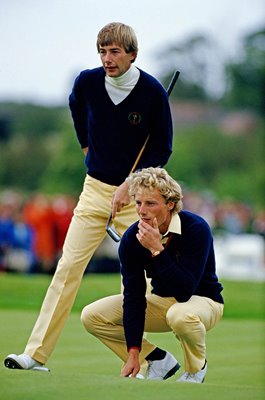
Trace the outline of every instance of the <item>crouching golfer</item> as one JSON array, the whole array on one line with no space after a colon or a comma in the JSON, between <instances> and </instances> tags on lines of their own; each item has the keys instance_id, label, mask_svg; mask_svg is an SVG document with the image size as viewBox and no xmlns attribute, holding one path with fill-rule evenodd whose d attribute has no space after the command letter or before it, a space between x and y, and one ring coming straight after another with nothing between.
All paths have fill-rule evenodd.
<instances>
[{"instance_id":1,"label":"crouching golfer","mask_svg":"<svg viewBox=\"0 0 265 400\"><path fill-rule=\"evenodd\" d=\"M148 363L146 378L160 380L170 378L180 367L178 361L168 352L159 348L150 342L143 336L143 332L165 332L172 331L180 343L184 354L184 373L178 378L178 382L203 383L207 371L206 352L206 333L221 319L223 312L222 286L218 281L215 269L215 259L212 234L206 221L196 214L182 210L182 193L179 184L162 168L145 168L130 175L127 179L130 196L134 198L138 215L140 220L132 225L125 233L120 243L119 252L124 289L123 295L116 295L101 299L85 307L82 312L81 319L87 331L99 339L125 362L120 373L124 377L136 377L144 360ZM152 293L147 295L145 273L151 278Z\"/></svg>"}]
</instances>

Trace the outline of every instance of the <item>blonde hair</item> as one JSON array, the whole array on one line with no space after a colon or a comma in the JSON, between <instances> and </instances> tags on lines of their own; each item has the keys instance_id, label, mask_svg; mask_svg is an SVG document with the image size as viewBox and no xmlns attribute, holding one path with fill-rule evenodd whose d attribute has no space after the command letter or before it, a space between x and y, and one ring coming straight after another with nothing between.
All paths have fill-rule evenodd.
<instances>
[{"instance_id":1,"label":"blonde hair","mask_svg":"<svg viewBox=\"0 0 265 400\"><path fill-rule=\"evenodd\" d=\"M114 43L124 48L126 53L135 52L137 56L138 50L138 44L136 35L133 29L129 26L119 22L113 22L108 24L101 29L98 34L96 43L98 52L99 52L101 46L108 46ZM134 59L132 62L136 61Z\"/></svg>"},{"instance_id":2,"label":"blonde hair","mask_svg":"<svg viewBox=\"0 0 265 400\"><path fill-rule=\"evenodd\" d=\"M135 172L128 177L126 181L129 185L129 195L134 198L139 189L146 189L151 190L158 189L163 198L165 199L166 203L171 202L175 204L174 208L170 211L177 213L182 210L183 205L182 200L183 196L182 194L182 190L179 184L169 175L165 169L157 167L150 167Z\"/></svg>"}]
</instances>

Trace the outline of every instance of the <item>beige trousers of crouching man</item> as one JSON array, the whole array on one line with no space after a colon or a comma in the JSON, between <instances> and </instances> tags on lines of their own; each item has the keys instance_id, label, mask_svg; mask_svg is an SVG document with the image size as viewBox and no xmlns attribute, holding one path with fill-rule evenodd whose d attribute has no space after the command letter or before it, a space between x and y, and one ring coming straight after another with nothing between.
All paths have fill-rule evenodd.
<instances>
[{"instance_id":1,"label":"beige trousers of crouching man","mask_svg":"<svg viewBox=\"0 0 265 400\"><path fill-rule=\"evenodd\" d=\"M197 296L193 296L186 302L178 303L175 298L171 297L164 298L153 294L146 294L147 304L145 323L145 332L165 332L172 331L176 337L180 342L184 355L184 367L186 372L195 373L202 369L206 358L206 331L212 329L221 318L223 313L223 304L218 303L206 297ZM123 326L123 308L122 310L123 299L123 295L114 295L99 300L86 306L83 310L81 316L81 320L87 331L100 340L125 362L128 356ZM142 349L140 353L140 362L142 363L147 355L154 350L156 346L148 341L144 336L142 343Z\"/></svg>"},{"instance_id":2,"label":"beige trousers of crouching man","mask_svg":"<svg viewBox=\"0 0 265 400\"><path fill-rule=\"evenodd\" d=\"M117 187L103 183L89 176L86 176L83 189L70 224L63 248L63 253L61 258L58 263L56 271L45 297L38 317L24 352L39 362L45 364L54 349L55 345L70 312L82 279L83 274L91 257L104 238L106 233L105 227L110 214L112 196ZM133 201L129 206L124 207L121 212L117 213L115 220L115 229L122 235L127 228L138 219Z\"/></svg>"}]
</instances>

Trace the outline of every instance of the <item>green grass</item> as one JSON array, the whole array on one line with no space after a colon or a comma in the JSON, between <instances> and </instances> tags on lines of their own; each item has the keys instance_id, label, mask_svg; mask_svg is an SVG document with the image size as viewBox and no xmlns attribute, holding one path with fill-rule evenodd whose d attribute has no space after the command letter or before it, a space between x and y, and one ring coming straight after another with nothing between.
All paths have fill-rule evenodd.
<instances>
[{"instance_id":1,"label":"green grass","mask_svg":"<svg viewBox=\"0 0 265 400\"><path fill-rule=\"evenodd\" d=\"M44 400L48 399L79 400L129 400L133 399L148 400L190 400L194 398L198 400L236 400L263 399L265 395L264 378L265 374L264 363L264 284L243 282L223 282L226 302L226 311L223 320L211 331L207 335L207 353L209 369L205 383L200 385L177 384L175 376L163 382L123 379L119 377L121 362L113 353L85 331L79 320L80 311L84 305L100 297L119 292L120 280L119 275L89 274L84 278L73 309L48 365L51 369L51 373L44 373L28 371L9 370L0 364L0 398L7 400ZM10 352L18 353L22 351L37 315L44 294L51 278L47 276L30 276L2 274L0 280L0 356L1 361ZM161 334L149 334L148 338L159 346L172 352L183 365L182 352L178 343L170 332Z\"/></svg>"},{"instance_id":2,"label":"green grass","mask_svg":"<svg viewBox=\"0 0 265 400\"><path fill-rule=\"evenodd\" d=\"M41 303L52 277L45 275L0 274L0 309L39 310ZM246 282L222 281L224 288L223 295L225 299L225 309L224 318L247 318L251 319L264 318L265 314L265 286L264 282ZM120 278L119 274L86 274L83 280L80 288L73 308L73 312L81 310L83 306L99 298L109 295L115 294L120 291Z\"/></svg>"},{"instance_id":3,"label":"green grass","mask_svg":"<svg viewBox=\"0 0 265 400\"><path fill-rule=\"evenodd\" d=\"M38 275L10 274L0 274L0 309L40 310L39 309L49 284L51 281L51 276L36 274ZM89 274L84 277L73 308L73 311L80 311L83 306L99 298L109 295L119 293L121 283L119 274Z\"/></svg>"}]
</instances>

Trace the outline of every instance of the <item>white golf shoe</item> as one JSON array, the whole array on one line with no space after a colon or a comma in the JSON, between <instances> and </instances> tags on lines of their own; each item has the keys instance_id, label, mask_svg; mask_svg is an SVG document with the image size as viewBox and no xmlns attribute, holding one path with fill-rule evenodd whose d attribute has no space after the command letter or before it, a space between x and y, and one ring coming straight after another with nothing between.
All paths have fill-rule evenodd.
<instances>
[{"instance_id":1,"label":"white golf shoe","mask_svg":"<svg viewBox=\"0 0 265 400\"><path fill-rule=\"evenodd\" d=\"M148 366L147 368L146 379L153 380L163 380L167 379L176 373L176 372L180 367L180 365L176 359L168 352L166 352L166 356L162 360L158 360L152 361L148 360Z\"/></svg>"},{"instance_id":2,"label":"white golf shoe","mask_svg":"<svg viewBox=\"0 0 265 400\"><path fill-rule=\"evenodd\" d=\"M207 363L206 363L203 369L202 369L196 373L192 373L184 372L177 381L178 382L182 382L193 383L202 384L204 381L207 370Z\"/></svg>"},{"instance_id":3,"label":"white golf shoe","mask_svg":"<svg viewBox=\"0 0 265 400\"><path fill-rule=\"evenodd\" d=\"M5 367L11 369L15 369L30 370L47 372L51 371L46 367L42 365L44 364L39 363L28 355L26 354L22 354L18 355L14 354L10 354L5 358L4 363Z\"/></svg>"}]
</instances>

